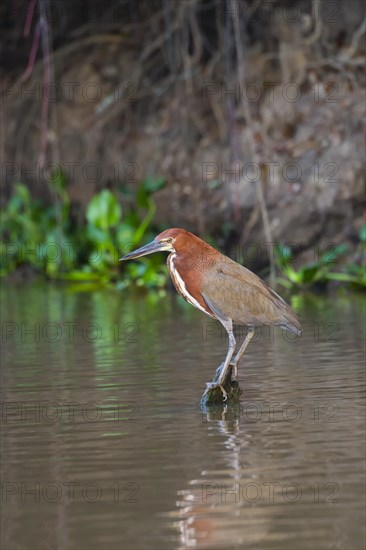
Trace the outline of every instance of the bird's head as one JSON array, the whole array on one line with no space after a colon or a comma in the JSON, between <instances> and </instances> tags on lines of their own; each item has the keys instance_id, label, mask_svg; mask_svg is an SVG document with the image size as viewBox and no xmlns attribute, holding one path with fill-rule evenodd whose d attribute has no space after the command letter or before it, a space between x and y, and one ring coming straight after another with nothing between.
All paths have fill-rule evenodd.
<instances>
[{"instance_id":1,"label":"bird's head","mask_svg":"<svg viewBox=\"0 0 366 550\"><path fill-rule=\"evenodd\" d=\"M127 260L141 257L153 253L162 251L175 252L183 251L186 246L190 246L188 241L198 239L197 237L184 229L176 228L171 228L157 235L153 241L129 253L121 258L120 260Z\"/></svg>"}]
</instances>

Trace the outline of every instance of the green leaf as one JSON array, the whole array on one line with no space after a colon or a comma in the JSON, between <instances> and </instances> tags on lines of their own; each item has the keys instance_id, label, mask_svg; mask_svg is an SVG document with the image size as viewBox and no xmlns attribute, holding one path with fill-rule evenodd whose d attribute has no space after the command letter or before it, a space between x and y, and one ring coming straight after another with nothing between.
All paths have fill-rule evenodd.
<instances>
[{"instance_id":1,"label":"green leaf","mask_svg":"<svg viewBox=\"0 0 366 550\"><path fill-rule=\"evenodd\" d=\"M301 270L302 274L302 281L304 284L308 284L317 280L321 278L321 273L317 266L315 265L311 265L313 266L306 266Z\"/></svg>"},{"instance_id":2,"label":"green leaf","mask_svg":"<svg viewBox=\"0 0 366 550\"><path fill-rule=\"evenodd\" d=\"M59 275L60 280L61 279L67 280L82 281L97 281L100 279L100 275L98 273L94 273L89 271L74 270L69 273L67 273Z\"/></svg>"},{"instance_id":3,"label":"green leaf","mask_svg":"<svg viewBox=\"0 0 366 550\"><path fill-rule=\"evenodd\" d=\"M345 253L347 249L347 245L343 243L333 247L324 253L321 257L319 261L319 264L327 264L335 262L339 257Z\"/></svg>"},{"instance_id":4,"label":"green leaf","mask_svg":"<svg viewBox=\"0 0 366 550\"><path fill-rule=\"evenodd\" d=\"M291 260L292 254L291 248L289 246L282 244L280 244L275 247L275 253L278 261L282 264L286 264Z\"/></svg>"},{"instance_id":5,"label":"green leaf","mask_svg":"<svg viewBox=\"0 0 366 550\"><path fill-rule=\"evenodd\" d=\"M292 287L292 286L291 282L286 279L279 277L277 277L276 280L277 284L279 284L286 288L291 289Z\"/></svg>"},{"instance_id":6,"label":"green leaf","mask_svg":"<svg viewBox=\"0 0 366 550\"><path fill-rule=\"evenodd\" d=\"M357 275L353 275L345 273L331 273L327 274L327 280L332 280L349 283L349 284L353 284L362 287L366 287L366 275L364 274Z\"/></svg>"},{"instance_id":7,"label":"green leaf","mask_svg":"<svg viewBox=\"0 0 366 550\"><path fill-rule=\"evenodd\" d=\"M116 238L119 246L123 253L123 254L127 254L133 247L135 243L133 242L135 232L134 227L125 223L121 223L118 227L116 234Z\"/></svg>"},{"instance_id":8,"label":"green leaf","mask_svg":"<svg viewBox=\"0 0 366 550\"><path fill-rule=\"evenodd\" d=\"M108 231L91 224L90 223L87 227L87 232L88 236L92 242L92 243L96 243L100 245L107 244L110 242L109 233Z\"/></svg>"},{"instance_id":9,"label":"green leaf","mask_svg":"<svg viewBox=\"0 0 366 550\"><path fill-rule=\"evenodd\" d=\"M147 193L153 193L161 189L165 186L166 182L165 178L161 177L147 177L142 183L142 185L144 189Z\"/></svg>"},{"instance_id":10,"label":"green leaf","mask_svg":"<svg viewBox=\"0 0 366 550\"><path fill-rule=\"evenodd\" d=\"M361 241L362 242L366 242L366 224L363 224L360 229L359 233L359 237Z\"/></svg>"},{"instance_id":11,"label":"green leaf","mask_svg":"<svg viewBox=\"0 0 366 550\"><path fill-rule=\"evenodd\" d=\"M155 214L156 208L154 201L153 202L150 198L149 201L149 209L146 215L139 226L136 230L133 239L134 242L139 243L147 230Z\"/></svg>"},{"instance_id":12,"label":"green leaf","mask_svg":"<svg viewBox=\"0 0 366 550\"><path fill-rule=\"evenodd\" d=\"M9 200L7 204L7 208L6 212L10 215L8 216L14 216L19 213L20 210L23 203L22 199L17 195L13 195Z\"/></svg>"},{"instance_id":13,"label":"green leaf","mask_svg":"<svg viewBox=\"0 0 366 550\"><path fill-rule=\"evenodd\" d=\"M296 285L300 285L303 281L303 274L301 269L299 272L297 272L292 269L285 269L284 272L290 281L296 284Z\"/></svg>"},{"instance_id":14,"label":"green leaf","mask_svg":"<svg viewBox=\"0 0 366 550\"><path fill-rule=\"evenodd\" d=\"M352 274L354 274L363 278L366 276L366 266L364 265L351 264L347 266L346 267L347 271Z\"/></svg>"},{"instance_id":15,"label":"green leaf","mask_svg":"<svg viewBox=\"0 0 366 550\"><path fill-rule=\"evenodd\" d=\"M18 196L24 205L29 205L31 200L31 196L29 190L24 184L18 183L16 184L15 185L15 191L16 196Z\"/></svg>"},{"instance_id":16,"label":"green leaf","mask_svg":"<svg viewBox=\"0 0 366 550\"><path fill-rule=\"evenodd\" d=\"M99 228L105 230L116 226L120 221L122 213L121 207L116 198L109 190L103 190L92 198L87 207L86 216L89 223L94 225Z\"/></svg>"}]
</instances>

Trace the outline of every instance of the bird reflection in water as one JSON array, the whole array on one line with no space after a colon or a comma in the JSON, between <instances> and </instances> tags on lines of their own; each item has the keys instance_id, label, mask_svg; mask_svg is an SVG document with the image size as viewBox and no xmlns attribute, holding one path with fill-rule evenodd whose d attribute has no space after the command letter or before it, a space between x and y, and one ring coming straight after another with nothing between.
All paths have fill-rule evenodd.
<instances>
[{"instance_id":1,"label":"bird reflection in water","mask_svg":"<svg viewBox=\"0 0 366 550\"><path fill-rule=\"evenodd\" d=\"M225 437L224 442L220 445L225 457L225 467L221 470L202 470L200 478L189 481L188 488L178 491L177 509L167 514L169 518L174 520L174 524L179 533L180 544L182 549L195 548L232 548L244 544L252 544L263 540L269 525L264 521L258 526L256 521L252 527L252 521L258 514L256 508L251 505L250 499L256 497L248 492L248 497L244 503L248 505L243 510L243 498L242 490L244 484L253 485L256 475L243 480L243 466L239 457L245 456L245 447L249 446L251 434L240 435L240 405L228 404L229 405L207 407L204 416L209 428L213 436L220 435Z\"/></svg>"}]
</instances>

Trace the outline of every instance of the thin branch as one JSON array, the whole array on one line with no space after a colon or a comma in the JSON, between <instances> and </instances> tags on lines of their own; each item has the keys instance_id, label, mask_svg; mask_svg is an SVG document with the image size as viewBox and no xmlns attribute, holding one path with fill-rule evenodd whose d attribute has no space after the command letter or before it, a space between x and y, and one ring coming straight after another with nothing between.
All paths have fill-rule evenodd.
<instances>
[{"instance_id":1,"label":"thin branch","mask_svg":"<svg viewBox=\"0 0 366 550\"><path fill-rule=\"evenodd\" d=\"M27 68L23 74L20 79L21 82L25 82L29 78L32 73L34 67L36 55L38 50L39 45L39 41L41 30L40 22L38 21L35 29L32 44L31 50L29 56Z\"/></svg>"},{"instance_id":2,"label":"thin branch","mask_svg":"<svg viewBox=\"0 0 366 550\"><path fill-rule=\"evenodd\" d=\"M237 56L239 82L242 84L245 82L245 64L244 51L240 33L239 23L239 19L235 14L235 0L231 0L232 8L232 16L233 20L235 41ZM257 196L260 206L261 213L265 237L268 243L272 243L272 237L268 213L265 199L263 191L263 186L261 177L256 181ZM255 146L255 138L253 128L253 122L248 102L243 99L242 104L247 127L249 134L249 138L248 140L252 158L254 163L260 168L260 159ZM275 267L273 255L270 253L270 285L275 287Z\"/></svg>"}]
</instances>

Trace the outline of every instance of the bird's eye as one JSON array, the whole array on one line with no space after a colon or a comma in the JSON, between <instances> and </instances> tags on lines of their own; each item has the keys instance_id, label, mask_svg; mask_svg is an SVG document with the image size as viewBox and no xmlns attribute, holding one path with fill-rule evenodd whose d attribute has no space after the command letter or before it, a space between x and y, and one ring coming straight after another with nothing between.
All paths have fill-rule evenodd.
<instances>
[{"instance_id":1,"label":"bird's eye","mask_svg":"<svg viewBox=\"0 0 366 550\"><path fill-rule=\"evenodd\" d=\"M173 242L173 238L170 237L166 239L166 242L170 244Z\"/></svg>"}]
</instances>

